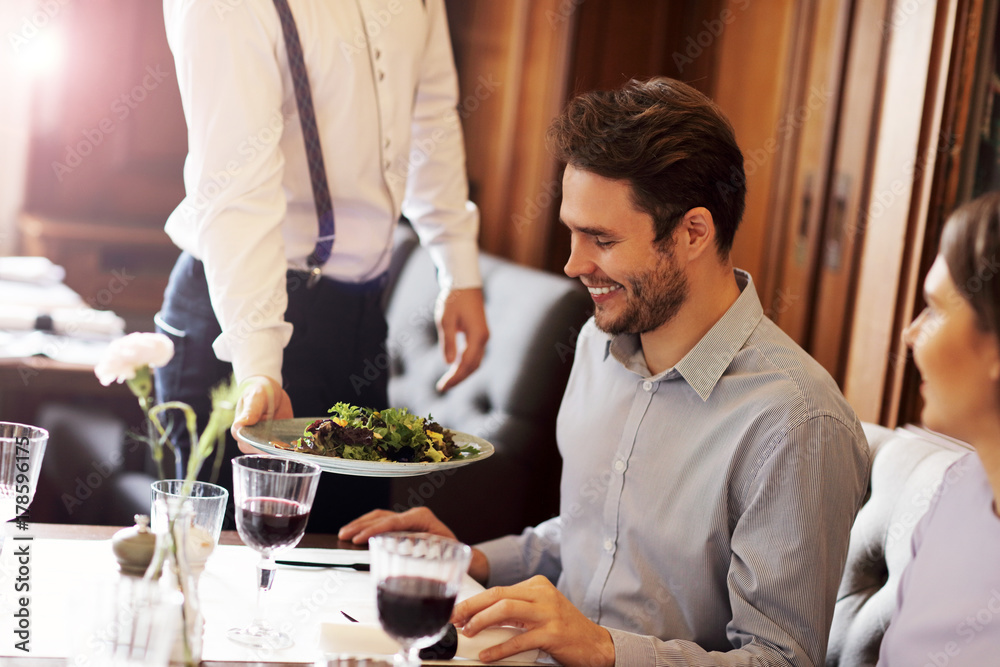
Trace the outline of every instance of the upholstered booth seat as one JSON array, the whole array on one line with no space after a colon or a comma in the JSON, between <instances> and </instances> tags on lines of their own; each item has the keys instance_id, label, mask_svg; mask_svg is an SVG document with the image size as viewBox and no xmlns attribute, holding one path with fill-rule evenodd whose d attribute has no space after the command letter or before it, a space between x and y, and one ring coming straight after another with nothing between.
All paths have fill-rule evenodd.
<instances>
[{"instance_id":1,"label":"upholstered booth seat","mask_svg":"<svg viewBox=\"0 0 1000 667\"><path fill-rule=\"evenodd\" d=\"M868 498L858 515L852 530L848 557L836 605L830 638L827 660L827 667L868 667L876 664L881 640L891 618L901 575L910 559L912 532L926 510L949 465L967 451L957 444L926 432L904 429L891 430L877 425L865 424L865 431L874 457Z\"/></svg>"},{"instance_id":2,"label":"upholstered booth seat","mask_svg":"<svg viewBox=\"0 0 1000 667\"><path fill-rule=\"evenodd\" d=\"M430 414L444 426L485 438L495 446L496 454L488 460L444 473L394 480L392 504L397 510L426 504L465 540L476 541L517 531L557 513L560 462L555 444L555 420L573 359L576 335L593 308L590 297L574 280L521 266L488 254L481 255L484 296L491 337L482 366L464 382L442 395L433 386L446 369L437 339L433 314L438 290L434 268L427 252L416 244L412 232L404 229L397 238L387 312L390 332L388 346L389 396L392 406L405 406L419 414Z\"/></svg>"}]
</instances>

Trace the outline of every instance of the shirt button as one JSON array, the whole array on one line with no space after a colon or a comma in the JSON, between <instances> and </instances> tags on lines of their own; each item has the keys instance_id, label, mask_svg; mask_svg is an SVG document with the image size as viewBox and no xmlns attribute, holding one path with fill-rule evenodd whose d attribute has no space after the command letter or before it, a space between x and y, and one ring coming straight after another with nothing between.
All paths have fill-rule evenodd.
<instances>
[{"instance_id":1,"label":"shirt button","mask_svg":"<svg viewBox=\"0 0 1000 667\"><path fill-rule=\"evenodd\" d=\"M614 470L619 473L623 472L627 466L623 460L617 460L614 464Z\"/></svg>"},{"instance_id":2,"label":"shirt button","mask_svg":"<svg viewBox=\"0 0 1000 667\"><path fill-rule=\"evenodd\" d=\"M383 80L385 76L385 72L381 70L379 70L377 76L378 76L378 80L381 81Z\"/></svg>"},{"instance_id":3,"label":"shirt button","mask_svg":"<svg viewBox=\"0 0 1000 667\"><path fill-rule=\"evenodd\" d=\"M653 386L652 382L647 380L643 382L643 389L648 392L652 390Z\"/></svg>"},{"instance_id":4,"label":"shirt button","mask_svg":"<svg viewBox=\"0 0 1000 667\"><path fill-rule=\"evenodd\" d=\"M605 540L603 545L605 550L610 553L614 550L614 543L612 539L609 538Z\"/></svg>"},{"instance_id":5,"label":"shirt button","mask_svg":"<svg viewBox=\"0 0 1000 667\"><path fill-rule=\"evenodd\" d=\"M389 148L391 142L389 138L386 138L385 143L385 148Z\"/></svg>"},{"instance_id":6,"label":"shirt button","mask_svg":"<svg viewBox=\"0 0 1000 667\"><path fill-rule=\"evenodd\" d=\"M380 49L376 48L375 47L374 54L375 58L378 59L380 58L381 53Z\"/></svg>"},{"instance_id":7,"label":"shirt button","mask_svg":"<svg viewBox=\"0 0 1000 667\"><path fill-rule=\"evenodd\" d=\"M387 171L390 168L391 164L392 163L388 160L385 160L384 163L384 167Z\"/></svg>"}]
</instances>

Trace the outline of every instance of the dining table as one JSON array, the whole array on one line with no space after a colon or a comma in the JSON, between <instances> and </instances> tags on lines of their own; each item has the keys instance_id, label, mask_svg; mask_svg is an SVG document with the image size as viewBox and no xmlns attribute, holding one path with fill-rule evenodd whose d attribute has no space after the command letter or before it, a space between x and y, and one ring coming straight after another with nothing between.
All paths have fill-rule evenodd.
<instances>
[{"instance_id":1,"label":"dining table","mask_svg":"<svg viewBox=\"0 0 1000 667\"><path fill-rule=\"evenodd\" d=\"M223 531L219 543L208 559L198 587L204 622L202 667L245 665L280 667L323 664L316 662L335 655L382 655L389 659L396 646L379 629L373 582L367 569L368 549L339 539L334 535L306 534L297 547L278 554L278 559L314 563L360 564L359 568L279 565L266 605L269 622L292 637L294 646L281 650L254 649L231 642L225 634L232 627L245 627L252 620L256 604L256 569L259 553L244 545L236 531ZM82 657L95 624L103 621L110 593L131 582L120 572L111 547L111 537L123 527L33 523L20 531L8 522L0 563L0 664L12 667L63 667L93 664ZM477 651L510 635L479 637L479 648L460 636L458 658L451 662L477 665ZM17 647L17 614L27 614L30 640L25 651ZM484 589L467 575L458 599L463 599ZM519 655L511 664L537 664L539 655Z\"/></svg>"}]
</instances>

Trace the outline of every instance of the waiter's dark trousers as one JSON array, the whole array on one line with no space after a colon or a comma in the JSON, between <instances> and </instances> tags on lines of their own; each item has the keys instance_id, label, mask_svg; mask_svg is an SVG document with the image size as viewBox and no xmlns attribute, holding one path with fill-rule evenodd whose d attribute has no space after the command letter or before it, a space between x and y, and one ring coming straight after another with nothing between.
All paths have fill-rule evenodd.
<instances>
[{"instance_id":1,"label":"waiter's dark trousers","mask_svg":"<svg viewBox=\"0 0 1000 667\"><path fill-rule=\"evenodd\" d=\"M283 358L283 382L297 417L325 417L329 408L339 401L377 408L387 407L387 370L372 378L372 368L385 368L376 361L385 353L387 327L382 307L384 278L361 284L345 284L322 278L313 288L306 288L305 274L289 271L287 282L289 302L285 317L295 328ZM211 345L222 331L211 307L202 262L183 252L173 269L157 321L157 330L171 337L176 349L171 363L155 372L157 398L159 402L177 400L189 403L198 414L199 432L207 422L210 410L209 389L232 373L231 364L217 360ZM388 506L389 494L388 480L340 475L323 472L307 528L309 532L335 533L342 524L371 509ZM230 435L218 482L233 492L231 459L241 454ZM180 417L173 424L174 441L180 444L186 464L189 445ZM211 459L204 464L199 478L208 480L212 465ZM233 506L231 497L226 527L233 528Z\"/></svg>"}]
</instances>

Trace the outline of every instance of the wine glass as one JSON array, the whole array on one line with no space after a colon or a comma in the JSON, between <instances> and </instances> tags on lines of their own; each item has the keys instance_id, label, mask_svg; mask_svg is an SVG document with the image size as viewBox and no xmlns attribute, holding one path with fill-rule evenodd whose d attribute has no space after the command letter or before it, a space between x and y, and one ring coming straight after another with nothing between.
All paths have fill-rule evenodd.
<instances>
[{"instance_id":1,"label":"wine glass","mask_svg":"<svg viewBox=\"0 0 1000 667\"><path fill-rule=\"evenodd\" d=\"M464 574L467 570L471 556L471 547L454 540L426 533L386 533L370 538L371 569L376 585L376 599L379 619L383 629L400 644L401 650L395 657L396 667L418 667L421 663L419 656L420 649L432 645L444 636Z\"/></svg>"},{"instance_id":2,"label":"wine glass","mask_svg":"<svg viewBox=\"0 0 1000 667\"><path fill-rule=\"evenodd\" d=\"M289 636L272 628L265 618L263 599L273 583L276 569L274 558L275 553L295 546L303 536L315 494L321 469L315 464L282 458L256 455L249 455L233 458L233 475L237 530L243 542L260 553L261 557L258 565L258 594L254 619L248 627L230 629L227 636L234 641L257 648L282 649L291 646L293 642Z\"/></svg>"},{"instance_id":3,"label":"wine glass","mask_svg":"<svg viewBox=\"0 0 1000 667\"><path fill-rule=\"evenodd\" d=\"M6 522L25 512L33 499L49 434L46 430L23 424L8 422L0 422L0 522ZM2 551L5 532L0 529L0 551Z\"/></svg>"}]
</instances>

